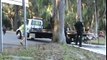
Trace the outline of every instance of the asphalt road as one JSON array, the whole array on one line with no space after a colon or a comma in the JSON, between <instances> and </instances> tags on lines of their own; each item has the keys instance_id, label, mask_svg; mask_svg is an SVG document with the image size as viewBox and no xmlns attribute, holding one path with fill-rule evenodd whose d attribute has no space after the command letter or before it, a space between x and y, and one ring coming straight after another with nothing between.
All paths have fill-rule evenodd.
<instances>
[{"instance_id":1,"label":"asphalt road","mask_svg":"<svg viewBox=\"0 0 107 60\"><path fill-rule=\"evenodd\" d=\"M8 32L4 35L3 36L3 47L5 48L9 47L7 48L19 46L21 45L19 39L17 39L17 37L15 33L16 32L10 31L6 31ZM101 54L106 55L106 45L94 45L88 44L84 44L82 45L84 46L80 47L79 48L91 51L97 53ZM46 43L50 43L51 41L51 39L40 38L36 38L33 40L27 40L27 45L32 45ZM71 44L70 44L68 45L70 46L72 46L79 47ZM24 43L24 42L23 41L23 43Z\"/></svg>"},{"instance_id":2,"label":"asphalt road","mask_svg":"<svg viewBox=\"0 0 107 60\"><path fill-rule=\"evenodd\" d=\"M3 35L3 43L4 47L8 47L12 46L21 45L20 43L20 39L17 39L17 37L15 33L16 32L11 31L7 31L5 35ZM36 44L47 43L51 42L51 39L39 38L34 38L36 39L31 39L27 40L27 45L32 45ZM25 43L24 41L23 43Z\"/></svg>"}]
</instances>

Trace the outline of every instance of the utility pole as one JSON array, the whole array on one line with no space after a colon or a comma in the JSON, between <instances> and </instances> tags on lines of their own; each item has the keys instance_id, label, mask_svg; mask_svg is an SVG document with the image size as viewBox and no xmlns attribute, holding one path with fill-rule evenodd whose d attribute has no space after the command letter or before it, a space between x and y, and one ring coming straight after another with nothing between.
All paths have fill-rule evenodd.
<instances>
[{"instance_id":1,"label":"utility pole","mask_svg":"<svg viewBox=\"0 0 107 60\"><path fill-rule=\"evenodd\" d=\"M2 1L0 0L0 53L3 52L3 37L2 24Z\"/></svg>"},{"instance_id":2,"label":"utility pole","mask_svg":"<svg viewBox=\"0 0 107 60\"><path fill-rule=\"evenodd\" d=\"M22 0L23 6L24 19L24 32L25 44L25 48L27 48L27 34L26 29L27 31L26 24L26 9L25 0Z\"/></svg>"}]
</instances>

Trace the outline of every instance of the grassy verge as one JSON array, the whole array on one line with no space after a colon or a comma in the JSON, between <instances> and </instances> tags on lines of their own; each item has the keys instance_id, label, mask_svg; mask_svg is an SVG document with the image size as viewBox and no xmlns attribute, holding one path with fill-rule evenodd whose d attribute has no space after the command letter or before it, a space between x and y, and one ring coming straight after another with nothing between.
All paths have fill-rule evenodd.
<instances>
[{"instance_id":1,"label":"grassy verge","mask_svg":"<svg viewBox=\"0 0 107 60\"><path fill-rule=\"evenodd\" d=\"M54 43L50 43L48 44L40 44L33 46L29 46L28 49L18 48L6 48L2 54L0 56L0 60L7 60L5 59L10 60L14 59L10 57L5 57L7 56L11 56L9 55L14 56L23 57L21 56L28 57L32 57L33 59L31 60L105 60L105 56L91 52L78 48L72 46L72 47L65 45L58 44Z\"/></svg>"},{"instance_id":2,"label":"grassy verge","mask_svg":"<svg viewBox=\"0 0 107 60\"><path fill-rule=\"evenodd\" d=\"M92 44L101 45L106 45L106 39L102 38L98 38L100 39L93 40L89 40L88 43Z\"/></svg>"}]
</instances>

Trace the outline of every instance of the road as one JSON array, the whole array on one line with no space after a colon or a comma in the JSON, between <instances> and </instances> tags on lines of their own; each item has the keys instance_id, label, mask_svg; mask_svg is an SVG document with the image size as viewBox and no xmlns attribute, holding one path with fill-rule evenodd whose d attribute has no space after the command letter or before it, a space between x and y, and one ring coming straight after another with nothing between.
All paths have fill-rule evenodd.
<instances>
[{"instance_id":1,"label":"road","mask_svg":"<svg viewBox=\"0 0 107 60\"><path fill-rule=\"evenodd\" d=\"M16 32L11 31L7 31L5 35L3 35L3 43L4 47L8 47L13 46L22 45L20 43L20 39L17 39L17 37L15 33ZM43 43L45 43L43 42L48 43L52 41L50 39L46 39L42 38L43 39L37 38L33 39L35 40L27 40L27 45L31 45L34 44L32 45ZM24 42L23 41L23 43L24 43Z\"/></svg>"},{"instance_id":2,"label":"road","mask_svg":"<svg viewBox=\"0 0 107 60\"><path fill-rule=\"evenodd\" d=\"M3 36L3 42L4 48L10 47L8 48L13 47L20 46L21 45L19 39L18 40L15 34L15 32L10 31L6 31L8 32ZM84 46L80 47L79 48L91 51L97 53L101 54L106 55L106 45L94 45L88 44L84 44L82 45ZM50 43L52 41L49 39L41 38L43 39L39 38L35 38L35 40L27 40L27 45L32 45L44 43ZM71 44L70 44L68 45L70 46L72 46L79 47Z\"/></svg>"}]
</instances>

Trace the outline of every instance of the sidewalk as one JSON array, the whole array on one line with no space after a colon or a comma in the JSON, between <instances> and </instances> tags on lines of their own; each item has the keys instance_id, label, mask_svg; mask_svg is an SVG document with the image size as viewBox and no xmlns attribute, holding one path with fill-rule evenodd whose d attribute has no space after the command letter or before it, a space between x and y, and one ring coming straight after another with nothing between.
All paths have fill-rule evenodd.
<instances>
[{"instance_id":1,"label":"sidewalk","mask_svg":"<svg viewBox=\"0 0 107 60\"><path fill-rule=\"evenodd\" d=\"M86 44L83 43L82 47L76 46L78 45L73 45L74 47L78 47L82 49L83 49L97 53L101 54L106 55L106 45L98 45Z\"/></svg>"}]
</instances>

